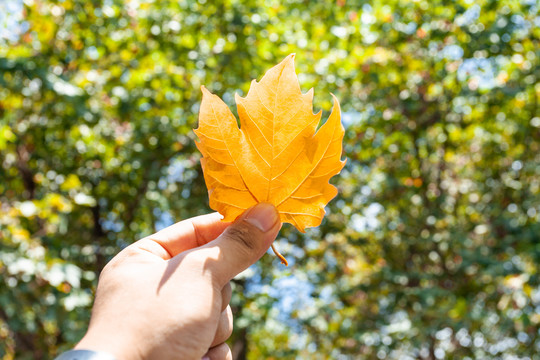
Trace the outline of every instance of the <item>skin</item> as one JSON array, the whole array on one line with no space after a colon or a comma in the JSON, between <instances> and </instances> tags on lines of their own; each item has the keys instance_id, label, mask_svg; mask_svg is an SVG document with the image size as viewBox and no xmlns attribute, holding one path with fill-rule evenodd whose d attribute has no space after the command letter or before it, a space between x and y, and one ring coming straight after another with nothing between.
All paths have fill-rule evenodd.
<instances>
[{"instance_id":1,"label":"skin","mask_svg":"<svg viewBox=\"0 0 540 360\"><path fill-rule=\"evenodd\" d=\"M232 313L229 304L231 296L230 280L258 260L266 252L277 235L281 225L275 208L269 204L259 204L243 213L233 224L221 222L221 216L217 213L200 216L180 222L144 239L138 241L123 250L106 265L100 276L88 331L75 348L109 352L121 360L158 359L232 359L231 350L225 342L232 333Z\"/></svg>"}]
</instances>

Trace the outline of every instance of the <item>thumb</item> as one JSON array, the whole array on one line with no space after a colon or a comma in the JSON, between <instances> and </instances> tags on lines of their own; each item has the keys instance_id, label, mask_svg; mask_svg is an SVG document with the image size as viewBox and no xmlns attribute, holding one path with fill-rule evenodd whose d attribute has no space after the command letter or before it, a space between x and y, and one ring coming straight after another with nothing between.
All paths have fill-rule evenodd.
<instances>
[{"instance_id":1,"label":"thumb","mask_svg":"<svg viewBox=\"0 0 540 360\"><path fill-rule=\"evenodd\" d=\"M219 259L207 265L220 285L224 285L235 276L250 266L262 257L275 239L280 229L279 215L276 209L273 205L266 203L261 203L247 210L216 239L205 246L219 248Z\"/></svg>"}]
</instances>

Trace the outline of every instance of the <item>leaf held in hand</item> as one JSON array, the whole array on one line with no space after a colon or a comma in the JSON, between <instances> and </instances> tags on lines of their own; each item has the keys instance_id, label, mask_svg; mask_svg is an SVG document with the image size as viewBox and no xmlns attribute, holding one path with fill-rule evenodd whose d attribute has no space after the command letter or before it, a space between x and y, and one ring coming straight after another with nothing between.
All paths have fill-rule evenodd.
<instances>
[{"instance_id":1,"label":"leaf held in hand","mask_svg":"<svg viewBox=\"0 0 540 360\"><path fill-rule=\"evenodd\" d=\"M203 97L199 115L199 128L194 131L201 140L196 144L203 155L201 162L210 199L210 207L223 215L225 221L233 221L246 209L260 202L267 202L275 205L279 212L281 221L290 223L303 233L305 228L319 226L325 213L324 207L337 193L337 189L329 183L330 178L339 173L345 163L341 158L344 129L341 123L339 102L335 97L332 111L327 121L316 131L322 113L312 114L313 89L302 95L294 67L294 54L291 54L279 64L268 71L259 82L253 81L246 98L235 95L240 122L239 129L236 119L227 106L218 96L212 94L203 86Z\"/></svg>"}]
</instances>

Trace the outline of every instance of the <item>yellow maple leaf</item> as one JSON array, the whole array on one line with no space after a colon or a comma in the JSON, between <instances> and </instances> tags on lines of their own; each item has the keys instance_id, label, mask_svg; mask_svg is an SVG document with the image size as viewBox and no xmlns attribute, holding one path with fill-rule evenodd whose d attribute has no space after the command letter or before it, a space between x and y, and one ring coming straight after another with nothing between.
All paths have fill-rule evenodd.
<instances>
[{"instance_id":1,"label":"yellow maple leaf","mask_svg":"<svg viewBox=\"0 0 540 360\"><path fill-rule=\"evenodd\" d=\"M341 158L344 129L341 123L339 102L335 97L332 111L327 121L316 132L322 113L312 114L313 89L302 95L294 67L294 53L269 70L259 82L253 80L246 98L235 95L240 122L239 129L236 119L225 103L202 86L203 97L199 115L199 128L194 131L200 139L197 146L203 155L201 162L210 200L210 207L223 215L225 221L232 221L248 208L260 202L271 203L278 209L281 221L293 224L299 231L304 232L306 227L314 227L320 224L325 213L324 207L337 193L337 189L329 183L330 178L340 172L345 163Z\"/></svg>"}]
</instances>

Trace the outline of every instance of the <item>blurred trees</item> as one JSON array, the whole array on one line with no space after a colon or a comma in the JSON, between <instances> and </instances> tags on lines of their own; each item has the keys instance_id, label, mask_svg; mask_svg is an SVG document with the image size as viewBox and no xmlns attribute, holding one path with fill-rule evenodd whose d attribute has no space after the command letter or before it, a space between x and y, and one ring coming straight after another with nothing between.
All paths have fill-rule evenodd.
<instances>
[{"instance_id":1,"label":"blurred trees","mask_svg":"<svg viewBox=\"0 0 540 360\"><path fill-rule=\"evenodd\" d=\"M323 225L303 235L286 226L277 244L293 265L285 269L270 255L234 282L235 331L230 344L238 358L389 358L393 359L478 358L539 359L540 291L538 264L540 260L540 214L539 19L536 1L387 1L383 2L327 1L139 1L25 0L0 7L5 28L0 39L0 240L0 357L7 359L49 358L73 345L85 331L97 276L108 259L129 243L175 221L209 211L192 130L195 126L202 83L234 107L233 94L247 92L250 82L291 52L297 52L297 69L304 92L314 86L316 109L330 110L332 92L338 96L344 109L346 168L335 181L341 193L330 205ZM21 14L16 23L4 20L14 13Z\"/></svg>"}]
</instances>

